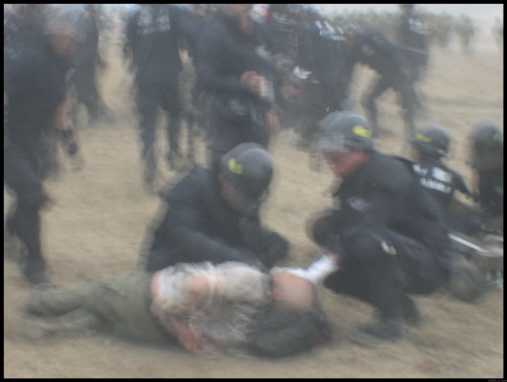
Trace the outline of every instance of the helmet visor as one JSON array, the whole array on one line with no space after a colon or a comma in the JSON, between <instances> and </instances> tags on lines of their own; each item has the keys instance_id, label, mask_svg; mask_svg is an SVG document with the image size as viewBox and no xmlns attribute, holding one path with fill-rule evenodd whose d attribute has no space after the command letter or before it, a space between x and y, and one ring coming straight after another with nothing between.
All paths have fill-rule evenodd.
<instances>
[{"instance_id":1,"label":"helmet visor","mask_svg":"<svg viewBox=\"0 0 507 382\"><path fill-rule=\"evenodd\" d=\"M316 150L324 153L339 152L350 152L351 150L350 145L348 144L346 136L343 134L335 133L333 134L322 134L317 137L316 144Z\"/></svg>"}]
</instances>

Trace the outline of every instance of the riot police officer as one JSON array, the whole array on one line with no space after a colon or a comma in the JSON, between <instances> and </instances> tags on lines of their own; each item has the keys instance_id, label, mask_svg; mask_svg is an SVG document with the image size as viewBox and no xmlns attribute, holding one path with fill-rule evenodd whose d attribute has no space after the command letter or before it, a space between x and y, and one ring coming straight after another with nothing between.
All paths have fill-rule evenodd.
<instances>
[{"instance_id":1,"label":"riot police officer","mask_svg":"<svg viewBox=\"0 0 507 382\"><path fill-rule=\"evenodd\" d=\"M273 159L266 149L255 143L242 143L221 158L219 173L197 166L167 193L165 201L169 206L162 220L157 223L150 246L146 267L147 271L155 271L180 262L186 263L208 261L215 263L230 261L240 261L261 267L269 267L288 255L288 242L278 234L262 227L259 216L260 207L268 195L269 187L273 173Z\"/></svg>"},{"instance_id":2,"label":"riot police officer","mask_svg":"<svg viewBox=\"0 0 507 382\"><path fill-rule=\"evenodd\" d=\"M454 195L455 191L459 191L464 195L471 198L473 196L461 175L450 169L442 163L442 159L448 156L451 138L448 132L440 126L429 124L417 129L412 141L413 148L416 150L416 162L413 166L414 170L421 180L421 185L427 188L431 195L438 201L442 208L447 208Z\"/></svg>"},{"instance_id":3,"label":"riot police officer","mask_svg":"<svg viewBox=\"0 0 507 382\"><path fill-rule=\"evenodd\" d=\"M4 183L16 193L16 208L8 214L6 225L9 233L18 237L23 249L19 263L23 274L29 282L36 284L50 281L41 246L41 223L40 212L49 200L42 183L42 168L46 160L49 143L48 138L55 128L66 145L66 152L76 159L77 147L73 137L71 122L67 117L65 96L66 88L66 75L77 44L83 40L82 13L72 5L55 5L45 11L46 21L43 28L43 36L39 36L35 30L30 40L24 36L21 43L15 43L16 36L4 50L5 63L4 74L4 102L6 117L4 128Z\"/></svg>"},{"instance_id":4,"label":"riot police officer","mask_svg":"<svg viewBox=\"0 0 507 382\"><path fill-rule=\"evenodd\" d=\"M199 34L189 11L181 9L176 6L165 4L143 4L140 10L133 15L128 23L126 32L127 40L126 44L132 51L133 63L136 68L136 74L135 79L137 87L136 103L140 116L140 131L142 142L142 156L144 163L144 171L143 178L147 187L152 188L156 179L156 155L154 146L156 121L158 106L171 114L167 129L168 144L169 148L167 158L171 169L180 166L181 155L179 145L180 125L182 114L182 109L178 85L178 74L183 68L179 52L179 40L185 38L189 45L197 45Z\"/></svg>"},{"instance_id":5,"label":"riot police officer","mask_svg":"<svg viewBox=\"0 0 507 382\"><path fill-rule=\"evenodd\" d=\"M475 187L476 197L482 211L483 221L490 228L503 231L503 133L501 128L494 121L488 120L482 120L473 124L469 139L470 149L470 156L469 165L474 169L475 175Z\"/></svg>"},{"instance_id":6,"label":"riot police officer","mask_svg":"<svg viewBox=\"0 0 507 382\"><path fill-rule=\"evenodd\" d=\"M255 21L250 16L251 4L227 4L219 21L210 26L202 36L199 50L198 85L213 98L209 121L209 143L208 147L211 152L211 164L215 171L219 171L220 157L242 142L255 142L267 147L272 133L278 132L280 128L274 108L273 71L270 60L270 53L273 41L265 25Z\"/></svg>"},{"instance_id":7,"label":"riot police officer","mask_svg":"<svg viewBox=\"0 0 507 382\"><path fill-rule=\"evenodd\" d=\"M427 67L428 59L428 51L426 31L425 25L421 17L414 10L414 4L401 4L400 7L402 11L398 28L398 43L404 52L411 64L410 69L412 75L412 79L414 82L419 80L421 76L421 72Z\"/></svg>"},{"instance_id":8,"label":"riot police officer","mask_svg":"<svg viewBox=\"0 0 507 382\"><path fill-rule=\"evenodd\" d=\"M472 193L466 184L462 176L445 165L441 160L448 156L451 138L449 134L445 129L438 125L428 124L417 129L412 140L412 145L414 149L415 161L412 166L414 171L420 179L421 185L427 189L430 194L439 204L444 214L444 218L449 228L466 233L472 229L473 222L468 221L463 214L458 211L462 210L461 203L456 200L455 193L457 190L468 198L473 199Z\"/></svg>"},{"instance_id":9,"label":"riot police officer","mask_svg":"<svg viewBox=\"0 0 507 382\"><path fill-rule=\"evenodd\" d=\"M421 316L416 304L407 294L431 294L449 279L451 263L448 239L438 206L420 185L410 166L404 160L382 154L374 149L372 138L373 130L365 118L351 112L336 112L328 115L320 124L318 146L323 153L332 171L343 182L333 194L336 204L335 209L316 220L313 226L313 238L323 250L336 256L339 269L324 279L324 285L337 293L345 293L369 303L379 311L378 319L358 330L353 337L354 341L367 345L388 341L396 341L404 337L404 322L417 324Z\"/></svg>"},{"instance_id":10,"label":"riot police officer","mask_svg":"<svg viewBox=\"0 0 507 382\"><path fill-rule=\"evenodd\" d=\"M355 60L369 66L379 74L379 77L373 81L370 92L363 98L363 104L369 115L374 131L374 135L378 136L381 132L378 121L378 112L375 100L388 89L391 88L398 94L399 102L403 109L403 115L407 137L411 137L415 129L414 121L417 102L417 96L413 86L409 67L410 65L400 48L393 44L384 36L379 32L370 32L366 33L351 24L342 27L349 46L354 52L352 56Z\"/></svg>"}]
</instances>

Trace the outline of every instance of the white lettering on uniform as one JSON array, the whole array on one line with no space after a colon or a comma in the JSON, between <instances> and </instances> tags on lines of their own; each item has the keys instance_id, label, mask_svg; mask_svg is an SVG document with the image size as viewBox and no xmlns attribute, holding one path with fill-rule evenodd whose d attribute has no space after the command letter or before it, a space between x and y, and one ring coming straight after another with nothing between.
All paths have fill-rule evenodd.
<instances>
[{"instance_id":1,"label":"white lettering on uniform","mask_svg":"<svg viewBox=\"0 0 507 382\"><path fill-rule=\"evenodd\" d=\"M138 21L139 33L141 35L145 35L154 33L156 31L160 32L167 31L171 30L171 25L167 6L161 8L157 17L153 23L153 18L152 9L148 7L144 7L140 12Z\"/></svg>"},{"instance_id":2,"label":"white lettering on uniform","mask_svg":"<svg viewBox=\"0 0 507 382\"><path fill-rule=\"evenodd\" d=\"M421 185L422 185L427 188L437 190L443 193L447 194L451 193L452 189L451 187L444 184L436 180L432 179L425 178L421 178Z\"/></svg>"},{"instance_id":3,"label":"white lettering on uniform","mask_svg":"<svg viewBox=\"0 0 507 382\"><path fill-rule=\"evenodd\" d=\"M413 167L413 169L418 175L425 176L427 175L427 169L423 168L421 168L419 164L414 164Z\"/></svg>"},{"instance_id":4,"label":"white lettering on uniform","mask_svg":"<svg viewBox=\"0 0 507 382\"><path fill-rule=\"evenodd\" d=\"M360 198L356 197L352 197L347 200L348 204L355 210L363 212L367 211L370 207L370 203Z\"/></svg>"},{"instance_id":5,"label":"white lettering on uniform","mask_svg":"<svg viewBox=\"0 0 507 382\"><path fill-rule=\"evenodd\" d=\"M433 178L446 183L450 183L452 179L452 175L449 173L445 171L440 168L436 167L432 168L432 174Z\"/></svg>"}]
</instances>

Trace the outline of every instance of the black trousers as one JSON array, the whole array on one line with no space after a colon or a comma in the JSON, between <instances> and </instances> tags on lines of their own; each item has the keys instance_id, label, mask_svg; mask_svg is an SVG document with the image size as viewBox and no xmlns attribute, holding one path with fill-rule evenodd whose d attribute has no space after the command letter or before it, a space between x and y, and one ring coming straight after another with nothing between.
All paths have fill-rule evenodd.
<instances>
[{"instance_id":1,"label":"black trousers","mask_svg":"<svg viewBox=\"0 0 507 382\"><path fill-rule=\"evenodd\" d=\"M446 271L440 267L432 251L421 243L386 228L380 230L370 231L366 230L356 235L343 249L347 254L338 271L328 276L324 281L324 285L337 293L342 293L352 296L370 304L379 310L382 316L388 318L401 318L401 302L406 294L430 294L442 286L447 279Z\"/></svg>"},{"instance_id":2,"label":"black trousers","mask_svg":"<svg viewBox=\"0 0 507 382\"><path fill-rule=\"evenodd\" d=\"M179 153L180 122L182 111L177 80L173 82L167 83L138 83L136 101L138 110L140 114L140 123L141 137L143 144L143 159L153 146L155 139L155 134L158 106L170 113L170 121L168 125L168 139L170 152Z\"/></svg>"},{"instance_id":3,"label":"black trousers","mask_svg":"<svg viewBox=\"0 0 507 382\"><path fill-rule=\"evenodd\" d=\"M12 145L4 149L4 183L15 192L17 199L16 201L17 205L7 218L7 225L12 234L16 234L20 240L26 247L29 261L42 258L41 250L40 237L41 225L39 212L48 200L48 197L43 189L40 174L41 162L39 155L27 151Z\"/></svg>"},{"instance_id":4,"label":"black trousers","mask_svg":"<svg viewBox=\"0 0 507 382\"><path fill-rule=\"evenodd\" d=\"M414 121L417 102L417 96L413 84L410 80L404 78L400 75L382 75L373 84L372 89L363 102L367 110L376 133L378 134L378 111L376 105L375 100L387 90L391 88L397 93L399 102L404 110L404 116L407 136L411 137L415 129L415 123Z\"/></svg>"}]
</instances>

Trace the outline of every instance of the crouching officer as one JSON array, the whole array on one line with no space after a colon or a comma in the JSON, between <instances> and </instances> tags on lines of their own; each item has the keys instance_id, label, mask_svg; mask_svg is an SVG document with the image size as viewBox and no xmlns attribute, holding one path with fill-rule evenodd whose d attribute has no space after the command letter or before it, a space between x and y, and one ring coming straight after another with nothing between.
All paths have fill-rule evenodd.
<instances>
[{"instance_id":1,"label":"crouching officer","mask_svg":"<svg viewBox=\"0 0 507 382\"><path fill-rule=\"evenodd\" d=\"M417 129L411 142L414 150L414 158L416 162L412 167L420 179L421 185L427 189L430 194L438 203L444 213L444 219L449 229L459 231L465 233L470 233L477 224L473 219L467 219L465 215L460 212L464 208L461 202L454 197L456 190L472 200L473 196L472 193L466 184L462 176L448 167L443 163L442 159L448 156L451 138L447 130L437 125L428 124Z\"/></svg>"},{"instance_id":2,"label":"crouching officer","mask_svg":"<svg viewBox=\"0 0 507 382\"><path fill-rule=\"evenodd\" d=\"M325 278L324 285L337 293L345 293L369 303L379 311L378 319L358 330L352 339L360 344L371 345L385 341L395 341L404 338L404 323L417 323L422 316L416 304L407 294L431 294L449 279L451 264L451 256L449 250L449 240L444 229L439 209L435 202L420 185L410 166L401 159L383 154L373 149L372 128L365 118L351 112L333 112L321 121L318 145L333 172L343 182L333 196L337 204L336 209L315 221L311 231L313 238L322 249L337 257L338 269Z\"/></svg>"},{"instance_id":3,"label":"crouching officer","mask_svg":"<svg viewBox=\"0 0 507 382\"><path fill-rule=\"evenodd\" d=\"M268 267L287 256L289 245L287 241L279 235L262 227L259 216L259 210L267 195L273 172L273 159L265 148L255 143L242 143L222 157L219 174L210 169L204 169L196 165L176 186L170 190L165 198L168 208L163 218L155 229L145 267L149 271L156 271L177 263L189 263L207 261L218 263L229 261L240 261L263 268Z\"/></svg>"},{"instance_id":4,"label":"crouching officer","mask_svg":"<svg viewBox=\"0 0 507 382\"><path fill-rule=\"evenodd\" d=\"M473 124L469 138L470 144L469 150L470 154L469 165L474 169L475 181L475 195L481 210L482 220L489 230L495 231L503 234L503 143L503 136L502 129L494 122L490 120L482 120Z\"/></svg>"}]
</instances>

